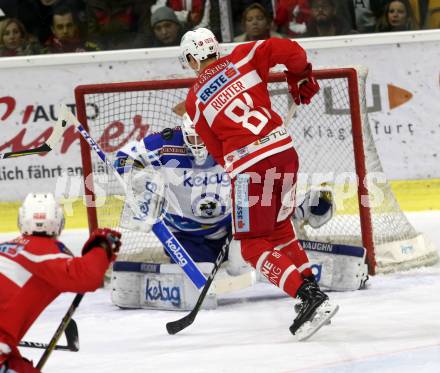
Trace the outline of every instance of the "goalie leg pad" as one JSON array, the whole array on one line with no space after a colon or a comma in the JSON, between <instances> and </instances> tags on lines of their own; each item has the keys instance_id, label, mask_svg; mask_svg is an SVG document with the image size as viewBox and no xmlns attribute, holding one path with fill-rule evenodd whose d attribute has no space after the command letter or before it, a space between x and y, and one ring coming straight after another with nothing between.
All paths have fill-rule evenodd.
<instances>
[{"instance_id":1,"label":"goalie leg pad","mask_svg":"<svg viewBox=\"0 0 440 373\"><path fill-rule=\"evenodd\" d=\"M114 262L111 285L111 298L113 303L119 307L124 308L140 308L166 310L191 310L196 303L199 296L199 292L177 264L166 264L131 262L121 262ZM213 309L217 307L217 299L215 294L208 294L203 303L203 308L208 309ZM198 263L199 268L207 275L212 271L213 263Z\"/></svg>"},{"instance_id":2,"label":"goalie leg pad","mask_svg":"<svg viewBox=\"0 0 440 373\"><path fill-rule=\"evenodd\" d=\"M364 287L368 277L368 269L365 262L366 250L362 247L337 244L324 243L312 241L301 240L301 244L306 250L311 263L311 267L316 280L323 290L344 291L356 290Z\"/></svg>"}]
</instances>

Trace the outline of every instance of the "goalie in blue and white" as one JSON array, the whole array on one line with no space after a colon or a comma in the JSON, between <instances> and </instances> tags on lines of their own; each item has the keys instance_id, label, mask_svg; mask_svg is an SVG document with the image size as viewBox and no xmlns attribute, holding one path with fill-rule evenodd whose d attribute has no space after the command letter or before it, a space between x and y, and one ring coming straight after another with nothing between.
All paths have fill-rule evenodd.
<instances>
[{"instance_id":1,"label":"goalie in blue and white","mask_svg":"<svg viewBox=\"0 0 440 373\"><path fill-rule=\"evenodd\" d=\"M159 133L153 133L137 143L130 143L117 152L115 165L119 173L123 174L134 172L134 176L130 175L129 189L133 190L133 194L143 196L144 192L148 192L148 187L143 190L132 186L134 180L151 178L155 187L163 181L166 186L163 196L164 201L152 201L148 198L150 208L158 214L153 219L163 218L164 222L190 255L197 262L214 262L231 229L230 206L229 198L230 188L229 179L222 167L215 162L197 136L192 131L191 127L184 124L182 128L167 128ZM130 216L127 212L120 223L126 228L136 229L137 223L134 214ZM163 206L162 210L156 209ZM149 185L143 182L139 184Z\"/></svg>"},{"instance_id":2,"label":"goalie in blue and white","mask_svg":"<svg viewBox=\"0 0 440 373\"><path fill-rule=\"evenodd\" d=\"M231 230L230 181L223 168L208 154L189 117L184 113L182 127L167 128L160 132L149 135L139 142L129 144L117 152L115 163L118 172L129 176L129 190L133 191L135 199L140 206L144 206L143 211L148 213L152 223L161 217L195 262L207 262L214 263ZM313 188L298 200L302 201L295 211L294 219L301 222L301 225L308 224L313 228L318 228L328 222L333 217L334 207L332 195L330 188ZM253 269L243 261L238 245L232 240L229 246L229 256L227 271L232 275L240 275ZM130 208L125 207L120 226L128 229L139 230L139 223ZM304 253L304 258L299 258L298 268L305 277L313 277L312 266ZM150 189L153 184L156 194ZM140 229L145 231L145 223Z\"/></svg>"}]
</instances>

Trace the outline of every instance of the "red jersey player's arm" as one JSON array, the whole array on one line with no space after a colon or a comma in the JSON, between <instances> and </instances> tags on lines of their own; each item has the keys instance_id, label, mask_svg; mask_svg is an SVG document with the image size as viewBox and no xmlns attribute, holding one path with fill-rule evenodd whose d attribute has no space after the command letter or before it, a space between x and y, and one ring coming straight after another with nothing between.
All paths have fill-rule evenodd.
<instances>
[{"instance_id":1,"label":"red jersey player's arm","mask_svg":"<svg viewBox=\"0 0 440 373\"><path fill-rule=\"evenodd\" d=\"M83 256L79 257L50 259L33 263L32 268L32 272L39 277L61 292L75 292L80 293L90 291L94 291L102 285L105 272L109 266L109 262L106 251L98 247L91 250Z\"/></svg>"},{"instance_id":2,"label":"red jersey player's arm","mask_svg":"<svg viewBox=\"0 0 440 373\"><path fill-rule=\"evenodd\" d=\"M199 115L196 122L194 124L196 131L202 139L206 146L209 153L216 161L216 162L222 166L224 166L222 143L220 141L211 129L203 116ZM191 101L191 94L186 101L186 110L191 119L194 123L194 119L196 110L194 101Z\"/></svg>"},{"instance_id":3,"label":"red jersey player's arm","mask_svg":"<svg viewBox=\"0 0 440 373\"><path fill-rule=\"evenodd\" d=\"M297 42L287 39L275 38L271 38L261 42L256 48L254 57L250 61L258 71L263 79L267 81L270 68L278 64L284 64L288 70L293 73L300 73L304 71L308 64L306 52Z\"/></svg>"}]
</instances>

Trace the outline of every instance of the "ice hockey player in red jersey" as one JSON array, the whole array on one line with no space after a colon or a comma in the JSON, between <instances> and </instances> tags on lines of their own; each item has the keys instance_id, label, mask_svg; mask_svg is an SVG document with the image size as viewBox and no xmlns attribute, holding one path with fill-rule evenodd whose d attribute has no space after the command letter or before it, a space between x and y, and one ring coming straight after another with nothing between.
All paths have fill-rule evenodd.
<instances>
[{"instance_id":1,"label":"ice hockey player in red jersey","mask_svg":"<svg viewBox=\"0 0 440 373\"><path fill-rule=\"evenodd\" d=\"M74 258L71 253L57 238L64 226L64 217L62 209L51 193L45 194L28 194L19 210L18 226L22 235L14 240L0 244L0 372L32 373L39 372L31 363L20 355L17 345L42 311L62 292L74 292L81 293L95 290L102 285L105 272L115 258L120 246L120 233L106 228L95 230L83 246L82 257Z\"/></svg>"},{"instance_id":2,"label":"ice hockey player in red jersey","mask_svg":"<svg viewBox=\"0 0 440 373\"><path fill-rule=\"evenodd\" d=\"M231 179L232 190L234 239L240 241L242 258L264 275L268 280L291 296L301 299L301 308L289 330L301 340L309 338L336 313L338 306L332 305L316 283L310 270L301 271L301 263L307 261L306 255L295 235L291 219L294 209L296 174L298 170L298 157L291 138L280 117L272 108L267 86L270 69L277 64L285 65L289 91L297 105L310 103L312 98L319 90L319 86L312 73L312 68L302 47L297 43L288 39L273 38L239 45L228 56L220 57L218 41L210 30L201 28L187 33L183 36L180 46L182 59L197 73L197 79L189 91L186 101L186 110L209 152L227 171Z\"/></svg>"}]
</instances>

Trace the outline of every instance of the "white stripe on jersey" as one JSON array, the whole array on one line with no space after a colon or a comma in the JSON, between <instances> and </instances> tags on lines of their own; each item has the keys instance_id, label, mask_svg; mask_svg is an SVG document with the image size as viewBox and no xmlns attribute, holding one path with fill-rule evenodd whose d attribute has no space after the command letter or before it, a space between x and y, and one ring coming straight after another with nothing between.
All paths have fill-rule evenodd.
<instances>
[{"instance_id":1,"label":"white stripe on jersey","mask_svg":"<svg viewBox=\"0 0 440 373\"><path fill-rule=\"evenodd\" d=\"M260 40L256 42L254 46L249 53L235 64L234 65L237 69L251 61L255 54L257 47L262 44L265 40ZM195 103L196 110L195 115L193 119L193 123L197 123L199 119L200 113L199 109L200 99L198 99ZM211 126L213 119L209 122L206 111L207 108L205 108L204 113L207 120L210 126ZM261 79L258 75L258 77L261 82ZM215 115L212 117L215 118ZM255 70L255 74L257 74Z\"/></svg>"},{"instance_id":2,"label":"white stripe on jersey","mask_svg":"<svg viewBox=\"0 0 440 373\"><path fill-rule=\"evenodd\" d=\"M193 120L192 120L195 125L198 122L200 115L199 105L201 101L199 100L201 99L197 99L195 103L196 112L195 113Z\"/></svg>"},{"instance_id":3,"label":"white stripe on jersey","mask_svg":"<svg viewBox=\"0 0 440 373\"><path fill-rule=\"evenodd\" d=\"M240 173L248 168L254 164L270 156L292 148L294 146L293 145L290 141L289 143L283 146L275 148L269 151L263 153L255 157L249 157L248 161L235 168L231 168L231 166L227 167L226 166L226 170L231 179L232 179L239 173Z\"/></svg>"},{"instance_id":4,"label":"white stripe on jersey","mask_svg":"<svg viewBox=\"0 0 440 373\"><path fill-rule=\"evenodd\" d=\"M263 274L264 274L261 269L262 266L264 261L265 261L267 257L271 252L270 251L266 251L262 253L262 254L258 260L255 268L256 268L257 271Z\"/></svg>"},{"instance_id":5,"label":"white stripe on jersey","mask_svg":"<svg viewBox=\"0 0 440 373\"><path fill-rule=\"evenodd\" d=\"M73 257L71 256L63 253L51 254L41 255L37 255L30 253L26 251L21 251L19 254L23 256L29 260L33 262L38 263L50 260L59 259L69 259Z\"/></svg>"},{"instance_id":6,"label":"white stripe on jersey","mask_svg":"<svg viewBox=\"0 0 440 373\"><path fill-rule=\"evenodd\" d=\"M310 268L311 268L311 266L310 262L307 262L305 263L298 268L298 270L300 273L304 271L305 269Z\"/></svg>"},{"instance_id":7,"label":"white stripe on jersey","mask_svg":"<svg viewBox=\"0 0 440 373\"><path fill-rule=\"evenodd\" d=\"M22 287L29 279L33 275L28 271L23 266L16 262L3 256L0 256L0 273L16 284L17 286Z\"/></svg>"},{"instance_id":8,"label":"white stripe on jersey","mask_svg":"<svg viewBox=\"0 0 440 373\"><path fill-rule=\"evenodd\" d=\"M252 70L244 75L238 79L234 81L220 91L210 102L203 111L204 116L206 120L210 127L214 121L217 114L233 100L236 96L262 82L261 78L258 74L256 70Z\"/></svg>"},{"instance_id":9,"label":"white stripe on jersey","mask_svg":"<svg viewBox=\"0 0 440 373\"><path fill-rule=\"evenodd\" d=\"M265 40L260 40L256 42L254 46L248 54L247 56L246 56L235 64L236 67L239 68L247 63L251 60L252 60L256 51L257 47L263 43L264 41Z\"/></svg>"}]
</instances>

